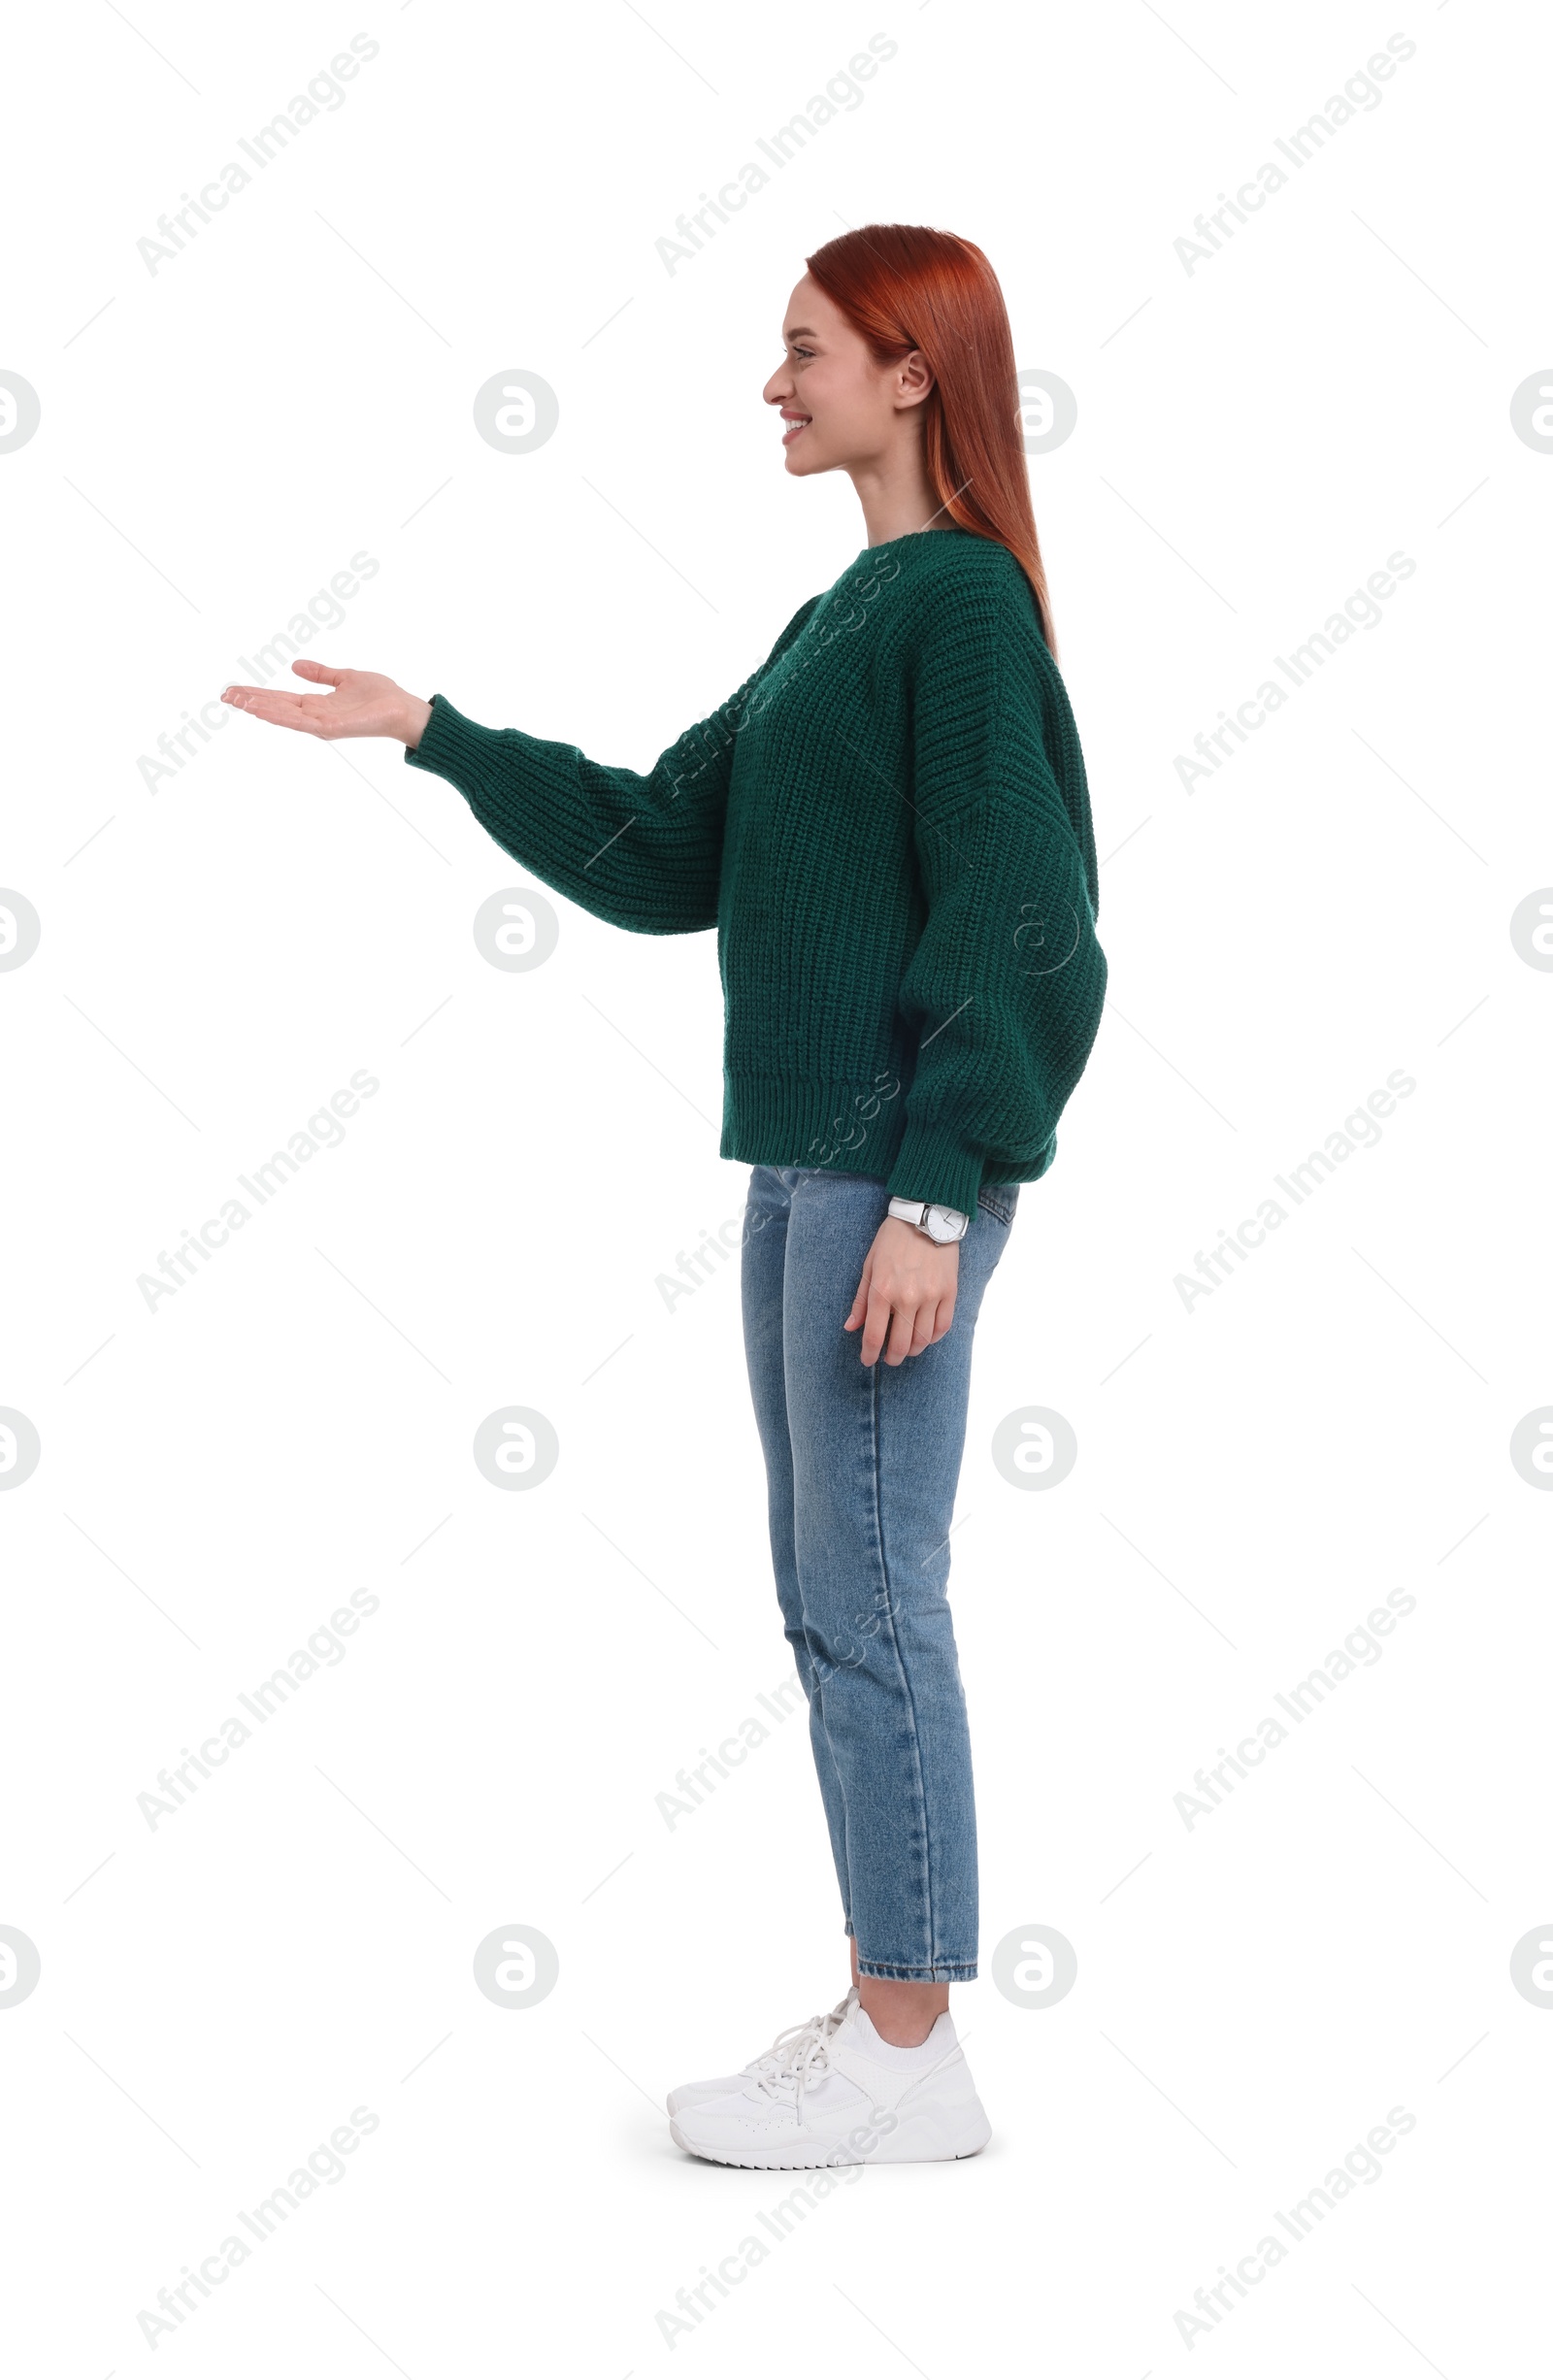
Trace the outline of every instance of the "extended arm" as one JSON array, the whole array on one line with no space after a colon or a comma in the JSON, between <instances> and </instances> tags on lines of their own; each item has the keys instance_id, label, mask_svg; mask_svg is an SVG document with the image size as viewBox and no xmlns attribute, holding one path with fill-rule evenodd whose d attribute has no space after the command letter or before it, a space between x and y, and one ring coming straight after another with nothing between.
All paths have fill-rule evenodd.
<instances>
[{"instance_id":1,"label":"extended arm","mask_svg":"<svg viewBox=\"0 0 1553 2380\"><path fill-rule=\"evenodd\" d=\"M715 926L726 803L737 739L766 672L801 631L816 597L798 612L767 658L727 702L680 735L645 774L591 760L573 744L539 738L517 728L488 729L465 717L442 694L432 696L429 720L407 763L442 775L464 794L475 815L499 843L542 880L612 925L649 934L688 933Z\"/></svg>"},{"instance_id":2,"label":"extended arm","mask_svg":"<svg viewBox=\"0 0 1553 2380\"><path fill-rule=\"evenodd\" d=\"M440 693L425 703L380 674L333 668L307 657L292 663L295 674L331 691L308 696L280 687L230 684L220 699L265 721L320 738L383 737L402 742L407 764L440 775L455 785L493 839L541 879L610 923L644 933L688 933L715 926L725 811L738 733L758 703L762 678L799 634L820 599L815 596L795 614L763 663L727 702L684 732L645 774L590 760L575 745L534 737L519 729L488 729L462 714Z\"/></svg>"}]
</instances>

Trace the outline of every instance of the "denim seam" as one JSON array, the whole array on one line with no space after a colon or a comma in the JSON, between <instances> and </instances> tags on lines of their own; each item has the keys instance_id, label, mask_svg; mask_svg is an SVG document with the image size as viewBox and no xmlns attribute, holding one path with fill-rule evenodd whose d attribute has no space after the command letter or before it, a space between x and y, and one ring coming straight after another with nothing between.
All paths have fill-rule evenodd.
<instances>
[{"instance_id":1,"label":"denim seam","mask_svg":"<svg viewBox=\"0 0 1553 2380\"><path fill-rule=\"evenodd\" d=\"M870 1402L874 1507L880 1571L883 1581L891 1645L910 1722L911 1747L923 1841L921 1889L926 1910L926 1932L929 1944L929 1965L937 1965L937 1934L933 1893L933 1844L921 1760L919 1732L914 1696L896 1631L893 1599L890 1587L888 1552L885 1543L880 1488L879 1375L883 1361L882 1347L873 1369Z\"/></svg>"},{"instance_id":2,"label":"denim seam","mask_svg":"<svg viewBox=\"0 0 1553 2380\"><path fill-rule=\"evenodd\" d=\"M918 1982L951 1982L976 1980L978 1971L976 1962L938 1962L929 1969L867 1961L859 1957L859 1974L880 1979Z\"/></svg>"},{"instance_id":3,"label":"denim seam","mask_svg":"<svg viewBox=\"0 0 1553 2380\"><path fill-rule=\"evenodd\" d=\"M817 1722L834 1768L838 1766L825 1713L824 1680L819 1673L821 1664L829 1657L817 1651L803 1601L803 1579L797 1564L797 1545L795 1526L794 1561L800 1599L805 1652L813 1683L811 1696L806 1687L811 1728ZM846 1840L843 1794L843 1846L846 1882L838 1879L843 1905L844 1934L854 1934L849 1865L851 1844ZM781 1228L787 1231L802 1180L796 1179L790 1184L781 1184L786 1193L786 1211ZM791 1407L783 1367L783 1412L790 1415ZM785 1306L787 1250L784 1242L782 1298ZM801 1175L807 1169L769 1169L778 1173L790 1170ZM784 1317L782 1335L784 1349L788 1339ZM789 1444L789 1462L792 1467L791 1448Z\"/></svg>"}]
</instances>

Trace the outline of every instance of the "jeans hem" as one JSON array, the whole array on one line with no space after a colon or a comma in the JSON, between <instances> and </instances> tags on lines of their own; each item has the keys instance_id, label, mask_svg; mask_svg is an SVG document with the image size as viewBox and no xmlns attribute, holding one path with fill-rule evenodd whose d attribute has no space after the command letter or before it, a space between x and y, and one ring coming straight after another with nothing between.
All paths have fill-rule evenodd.
<instances>
[{"instance_id":1,"label":"jeans hem","mask_svg":"<svg viewBox=\"0 0 1553 2380\"><path fill-rule=\"evenodd\" d=\"M976 1960L965 1962L942 1961L927 1967L911 1967L872 1962L858 1957L858 1974L881 1979L913 1982L950 1982L975 1980L978 1976Z\"/></svg>"}]
</instances>

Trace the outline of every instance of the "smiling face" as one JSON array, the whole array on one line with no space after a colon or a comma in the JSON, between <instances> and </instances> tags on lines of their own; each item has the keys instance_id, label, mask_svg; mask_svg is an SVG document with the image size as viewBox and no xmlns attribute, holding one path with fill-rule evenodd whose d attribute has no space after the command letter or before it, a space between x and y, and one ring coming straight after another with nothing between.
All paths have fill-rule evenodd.
<instances>
[{"instance_id":1,"label":"smiling face","mask_svg":"<svg viewBox=\"0 0 1553 2380\"><path fill-rule=\"evenodd\" d=\"M865 341L807 273L791 293L783 323L784 359L763 388L763 400L780 414L786 472L796 477L838 468L867 473L884 471L899 460L903 444L920 436L916 410L933 387L932 374L915 348L903 363L876 364Z\"/></svg>"}]
</instances>

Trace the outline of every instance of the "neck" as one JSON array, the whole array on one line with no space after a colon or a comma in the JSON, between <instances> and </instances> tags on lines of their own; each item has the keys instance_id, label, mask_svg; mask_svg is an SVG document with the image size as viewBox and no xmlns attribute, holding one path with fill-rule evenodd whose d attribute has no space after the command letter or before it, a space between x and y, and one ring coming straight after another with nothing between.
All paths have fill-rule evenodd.
<instances>
[{"instance_id":1,"label":"neck","mask_svg":"<svg viewBox=\"0 0 1553 2380\"><path fill-rule=\"evenodd\" d=\"M869 547L917 532L946 529L954 525L946 510L930 487L921 467L919 455L913 454L910 467L855 466L849 473L863 509Z\"/></svg>"}]
</instances>

